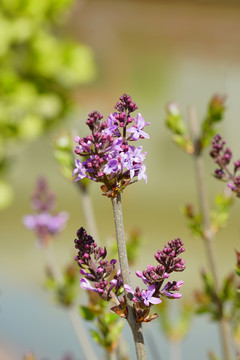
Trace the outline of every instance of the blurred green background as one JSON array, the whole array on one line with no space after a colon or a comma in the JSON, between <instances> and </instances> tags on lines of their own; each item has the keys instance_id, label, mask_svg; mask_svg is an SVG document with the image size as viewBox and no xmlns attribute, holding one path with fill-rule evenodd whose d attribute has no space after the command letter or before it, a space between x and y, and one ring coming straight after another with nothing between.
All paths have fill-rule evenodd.
<instances>
[{"instance_id":1,"label":"blurred green background","mask_svg":"<svg viewBox=\"0 0 240 360\"><path fill-rule=\"evenodd\" d=\"M27 318L33 318L39 296L48 302L50 298L38 289L43 281L43 255L34 248L34 235L26 230L22 224L22 217L31 212L29 199L39 175L45 175L58 197L58 210L65 210L71 215L67 228L56 241L55 247L60 263L64 266L73 256L74 248L73 241L77 229L84 224L80 195L75 185L62 178L53 155L53 137L63 130L74 130L80 137L87 133L85 121L89 112L96 109L107 116L113 109L118 98L124 91L132 96L145 120L152 123L147 129L151 139L142 144L148 153L146 158L148 183L140 182L126 189L122 199L126 232L137 226L142 232L144 241L139 260L139 270L152 262L154 252L168 241L176 237L181 237L187 250L184 258L187 263L187 270L178 277L185 281L183 295L188 299L192 290L200 284L199 271L206 263L203 244L197 239L192 238L180 209L185 204L191 202L197 204L193 160L178 149L171 141L171 135L165 126L165 104L173 100L178 102L187 121L187 107L194 104L200 121L204 117L209 99L214 93L227 94L227 108L225 121L219 127L219 131L231 146L236 160L239 156L240 72L240 5L238 1L97 1L89 0L33 1L1 0L0 7L0 132L2 203L12 200L11 204L1 211L1 294L0 331L3 347L20 350L39 349L41 342L36 338ZM235 261L233 248L239 248L240 228L238 216L240 203L236 200L232 209L228 227L218 235L216 250L221 277L233 268ZM109 199L102 196L98 184L92 184L90 191L102 243L109 241L114 234L112 211ZM211 204L215 194L223 189L223 184L216 182L212 175L215 166L206 151L206 178ZM51 342L41 354L57 360L59 352L51 349ZM20 335L23 330L27 334L24 341ZM71 351L71 343L67 342L66 351ZM21 302L29 304L19 308ZM43 313L51 314L47 308Z\"/></svg>"}]
</instances>

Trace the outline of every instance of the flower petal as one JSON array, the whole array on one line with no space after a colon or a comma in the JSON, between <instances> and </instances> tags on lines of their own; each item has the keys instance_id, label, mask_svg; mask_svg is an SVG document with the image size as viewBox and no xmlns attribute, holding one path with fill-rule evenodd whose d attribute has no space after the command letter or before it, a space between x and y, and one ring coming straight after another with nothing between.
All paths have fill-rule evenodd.
<instances>
[{"instance_id":1,"label":"flower petal","mask_svg":"<svg viewBox=\"0 0 240 360\"><path fill-rule=\"evenodd\" d=\"M88 280L87 280L83 278L80 280L80 283L81 287L85 290L90 290L98 293L98 290L92 287Z\"/></svg>"},{"instance_id":2,"label":"flower petal","mask_svg":"<svg viewBox=\"0 0 240 360\"><path fill-rule=\"evenodd\" d=\"M124 289L128 292L132 294L134 294L134 293L132 289L129 285L125 284L124 285Z\"/></svg>"}]
</instances>

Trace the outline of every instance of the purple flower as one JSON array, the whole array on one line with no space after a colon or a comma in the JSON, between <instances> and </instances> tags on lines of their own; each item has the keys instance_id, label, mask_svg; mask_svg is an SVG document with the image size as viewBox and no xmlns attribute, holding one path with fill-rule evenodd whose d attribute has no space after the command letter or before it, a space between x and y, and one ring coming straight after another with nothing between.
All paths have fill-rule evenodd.
<instances>
[{"instance_id":1,"label":"purple flower","mask_svg":"<svg viewBox=\"0 0 240 360\"><path fill-rule=\"evenodd\" d=\"M120 99L115 108L120 112L118 113L110 114L107 121L101 122L103 116L99 113L95 111L90 114L86 123L92 132L84 138L74 137L77 144L75 151L77 155L85 157L84 161L76 160L73 175L77 175L75 182L86 178L103 183L101 188L106 196L111 197L115 197L118 193L123 191L125 187L132 183L131 181L135 176L139 180L144 179L147 183L146 167L143 163L147 152L142 152L142 147L138 147L130 146L127 141L136 140L150 137L143 130L144 126L149 125L149 122L145 122L141 114L138 114L136 120L129 114L137 109L136 104L132 101L130 96L124 94ZM136 122L131 128L127 128L132 121ZM129 131L130 137L126 136Z\"/></svg>"},{"instance_id":2,"label":"purple flower","mask_svg":"<svg viewBox=\"0 0 240 360\"><path fill-rule=\"evenodd\" d=\"M144 283L145 284L149 284L149 282L147 278L145 277L141 271L137 271L135 272L137 276L141 278Z\"/></svg>"},{"instance_id":3,"label":"purple flower","mask_svg":"<svg viewBox=\"0 0 240 360\"><path fill-rule=\"evenodd\" d=\"M101 132L104 134L114 136L119 136L118 122L115 117L115 114L110 114L108 118L108 127Z\"/></svg>"},{"instance_id":4,"label":"purple flower","mask_svg":"<svg viewBox=\"0 0 240 360\"><path fill-rule=\"evenodd\" d=\"M103 169L103 172L108 175L109 174L113 173L115 174L120 171L121 171L121 167L122 168L120 163L119 162L116 158L109 160L108 162Z\"/></svg>"},{"instance_id":5,"label":"purple flower","mask_svg":"<svg viewBox=\"0 0 240 360\"><path fill-rule=\"evenodd\" d=\"M140 138L145 138L149 139L150 137L147 133L143 131L143 128L151 123L147 122L145 122L144 119L140 113L138 113L137 117L135 120L135 125L126 130L131 134L131 138L135 141L139 139Z\"/></svg>"},{"instance_id":6,"label":"purple flower","mask_svg":"<svg viewBox=\"0 0 240 360\"><path fill-rule=\"evenodd\" d=\"M150 285L147 290L142 290L142 298L145 300L143 301L146 306L150 306L150 302L152 304L158 304L162 302L161 298L153 297L153 295L155 292L155 287L154 285Z\"/></svg>"},{"instance_id":7,"label":"purple flower","mask_svg":"<svg viewBox=\"0 0 240 360\"><path fill-rule=\"evenodd\" d=\"M131 180L134 176L138 175L138 180L141 180L143 177L147 183L147 178L145 173L146 167L143 163L144 160L146 155L146 152L142 153L142 145L137 148L133 146L129 146L129 147L128 151L124 154L123 161L123 166L125 166L129 171Z\"/></svg>"},{"instance_id":8,"label":"purple flower","mask_svg":"<svg viewBox=\"0 0 240 360\"><path fill-rule=\"evenodd\" d=\"M227 184L230 189L233 190L235 189L235 187L231 182L227 182L229 183Z\"/></svg>"},{"instance_id":9,"label":"purple flower","mask_svg":"<svg viewBox=\"0 0 240 360\"><path fill-rule=\"evenodd\" d=\"M31 205L33 209L39 212L45 212L50 211L54 209L56 205L56 200L55 202L56 195L49 189L47 181L44 177L40 177L37 181L36 187L31 197Z\"/></svg>"},{"instance_id":10,"label":"purple flower","mask_svg":"<svg viewBox=\"0 0 240 360\"><path fill-rule=\"evenodd\" d=\"M179 282L173 281L172 283L170 282L169 281L161 291L161 294L166 297L170 299L177 299L182 297L182 294L180 293L173 293L173 291L178 291L183 284L183 281L177 281Z\"/></svg>"},{"instance_id":11,"label":"purple flower","mask_svg":"<svg viewBox=\"0 0 240 360\"><path fill-rule=\"evenodd\" d=\"M117 260L113 259L109 262L105 259L107 254L106 248L98 247L91 235L88 235L85 229L81 227L77 232L77 239L74 240L75 246L79 253L74 257L80 268L80 273L85 277L81 279L81 287L84 289L93 291L98 293L101 298L107 300L107 301L111 299L113 294L109 292L115 287L116 293L122 286L122 281L120 272L114 276L114 280L109 284L106 279L113 273ZM88 282L90 281L94 283L94 287ZM114 299L116 300L116 296L114 295Z\"/></svg>"},{"instance_id":12,"label":"purple flower","mask_svg":"<svg viewBox=\"0 0 240 360\"><path fill-rule=\"evenodd\" d=\"M138 174L138 180L144 179L147 184L147 177L146 170L146 166L144 163L140 168Z\"/></svg>"},{"instance_id":13,"label":"purple flower","mask_svg":"<svg viewBox=\"0 0 240 360\"><path fill-rule=\"evenodd\" d=\"M55 205L55 194L48 189L47 182L44 178L40 178L37 183L36 188L32 196L32 207L39 212L36 214L27 215L23 217L23 223L29 230L33 230L36 234L38 239L37 244L38 247L43 247L48 244L51 238L63 230L69 217L67 213L63 211L57 214L52 214L49 212Z\"/></svg>"},{"instance_id":14,"label":"purple flower","mask_svg":"<svg viewBox=\"0 0 240 360\"><path fill-rule=\"evenodd\" d=\"M73 175L78 174L76 179L75 181L81 180L82 179L86 177L86 170L82 163L77 159L75 159L75 164L76 168L73 171Z\"/></svg>"},{"instance_id":15,"label":"purple flower","mask_svg":"<svg viewBox=\"0 0 240 360\"><path fill-rule=\"evenodd\" d=\"M87 290L93 291L97 293L98 293L98 290L92 286L91 285L88 280L87 280L84 278L83 277L80 281L80 286L81 284L82 289Z\"/></svg>"},{"instance_id":16,"label":"purple flower","mask_svg":"<svg viewBox=\"0 0 240 360\"><path fill-rule=\"evenodd\" d=\"M138 287L136 288L136 292L134 293L132 289L129 285L125 284L124 287L125 290L130 293L134 295L133 300L135 302L143 302L148 308L150 305L151 304L158 304L162 302L163 301L159 298L153 296L153 293L154 295L156 289L154 285L149 286L147 290L144 290L144 289L140 292Z\"/></svg>"},{"instance_id":17,"label":"purple flower","mask_svg":"<svg viewBox=\"0 0 240 360\"><path fill-rule=\"evenodd\" d=\"M124 284L124 289L128 292L134 295L134 292L130 286L126 284Z\"/></svg>"},{"instance_id":18,"label":"purple flower","mask_svg":"<svg viewBox=\"0 0 240 360\"><path fill-rule=\"evenodd\" d=\"M212 148L210 152L210 157L214 158L214 162L219 165L220 168L216 169L214 174L216 178L226 181L228 181L228 186L232 191L236 193L237 197L240 197L240 176L237 174L240 168L240 162L239 160L233 163L234 167L233 171L230 170L229 166L231 162L232 156L232 152L230 148L225 148L226 142L221 136L217 134L214 137L212 141Z\"/></svg>"},{"instance_id":19,"label":"purple flower","mask_svg":"<svg viewBox=\"0 0 240 360\"><path fill-rule=\"evenodd\" d=\"M60 212L59 214L53 215L44 212L39 214L33 215L27 215L23 218L23 222L26 227L31 230L35 231L39 239L43 238L50 235L54 235L60 232L65 226L69 216L66 212Z\"/></svg>"}]
</instances>

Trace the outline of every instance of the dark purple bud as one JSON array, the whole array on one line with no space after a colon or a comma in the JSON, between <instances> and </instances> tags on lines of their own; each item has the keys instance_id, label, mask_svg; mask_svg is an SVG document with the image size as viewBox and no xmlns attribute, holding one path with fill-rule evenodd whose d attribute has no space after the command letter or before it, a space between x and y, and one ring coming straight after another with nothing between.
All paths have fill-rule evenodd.
<instances>
[{"instance_id":1,"label":"dark purple bud","mask_svg":"<svg viewBox=\"0 0 240 360\"><path fill-rule=\"evenodd\" d=\"M239 160L235 162L234 163L234 172L236 172L240 167L240 160Z\"/></svg>"}]
</instances>

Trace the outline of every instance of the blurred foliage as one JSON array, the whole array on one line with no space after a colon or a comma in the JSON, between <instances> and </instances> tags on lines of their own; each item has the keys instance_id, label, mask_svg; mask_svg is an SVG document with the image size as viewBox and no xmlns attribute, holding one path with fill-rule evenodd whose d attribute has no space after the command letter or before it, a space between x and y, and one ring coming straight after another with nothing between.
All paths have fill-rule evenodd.
<instances>
[{"instance_id":1,"label":"blurred foliage","mask_svg":"<svg viewBox=\"0 0 240 360\"><path fill-rule=\"evenodd\" d=\"M111 353L116 350L118 343L120 334L121 334L124 324L117 314L111 312L106 301L99 299L98 294L88 291L89 299L88 305L79 307L80 314L85 320L93 322L95 329L90 330L92 336L95 341L107 351L105 352Z\"/></svg>"},{"instance_id":2,"label":"blurred foliage","mask_svg":"<svg viewBox=\"0 0 240 360\"><path fill-rule=\"evenodd\" d=\"M226 188L224 192L222 193L217 194L214 200L215 205L215 209L212 209L210 213L211 227L212 233L216 233L227 225L227 222L229 218L229 214L230 208L233 203L233 197L230 189Z\"/></svg>"},{"instance_id":3,"label":"blurred foliage","mask_svg":"<svg viewBox=\"0 0 240 360\"><path fill-rule=\"evenodd\" d=\"M56 280L50 268L46 268L46 276L45 287L54 294L54 297L59 304L66 307L73 305L78 295L79 285L78 272L74 265L70 264L65 269L63 272L63 281L60 283Z\"/></svg>"},{"instance_id":4,"label":"blurred foliage","mask_svg":"<svg viewBox=\"0 0 240 360\"><path fill-rule=\"evenodd\" d=\"M227 187L226 190L222 193L217 194L214 200L215 208L211 210L210 215L210 221L211 219L210 227L213 234L215 234L225 227L229 218L229 214L230 208L233 202L233 198L231 192ZM195 213L194 207L192 204L188 204L183 208L182 212L186 217L188 221L188 227L192 232L194 236L198 236L204 238L203 223L202 213Z\"/></svg>"},{"instance_id":5,"label":"blurred foliage","mask_svg":"<svg viewBox=\"0 0 240 360\"><path fill-rule=\"evenodd\" d=\"M240 275L240 252L239 252L236 250L235 249L236 254L237 262L235 270L236 270L236 273L239 277Z\"/></svg>"},{"instance_id":6,"label":"blurred foliage","mask_svg":"<svg viewBox=\"0 0 240 360\"><path fill-rule=\"evenodd\" d=\"M23 360L36 360L36 359L35 355L31 352L27 352L29 353L25 353L23 357Z\"/></svg>"},{"instance_id":7,"label":"blurred foliage","mask_svg":"<svg viewBox=\"0 0 240 360\"><path fill-rule=\"evenodd\" d=\"M65 132L60 134L54 138L54 156L58 163L60 170L60 171L64 177L68 180L72 181L72 177L74 166L74 150L72 142L72 138L70 134Z\"/></svg>"},{"instance_id":8,"label":"blurred foliage","mask_svg":"<svg viewBox=\"0 0 240 360\"><path fill-rule=\"evenodd\" d=\"M73 137L68 132L64 132L64 133L59 134L55 137L53 145L54 145L54 156L59 166L60 171L64 177L68 180L72 182L72 179L73 171L75 167L74 148L72 139ZM86 191L88 186L91 182L89 179L85 178L80 181L77 181L76 184L82 191Z\"/></svg>"},{"instance_id":9,"label":"blurred foliage","mask_svg":"<svg viewBox=\"0 0 240 360\"><path fill-rule=\"evenodd\" d=\"M217 355L213 352L211 350L208 354L208 356L209 360L220 360L218 356L215 356Z\"/></svg>"},{"instance_id":10,"label":"blurred foliage","mask_svg":"<svg viewBox=\"0 0 240 360\"><path fill-rule=\"evenodd\" d=\"M165 301L158 305L158 309L159 323L166 337L169 341L175 343L181 343L188 333L189 332L194 313L194 309L193 305L190 301L188 302L182 303L182 305L177 312L177 316L173 316L174 312L171 307L171 302Z\"/></svg>"},{"instance_id":11,"label":"blurred foliage","mask_svg":"<svg viewBox=\"0 0 240 360\"><path fill-rule=\"evenodd\" d=\"M217 280L217 271L215 268L216 274L203 270L201 274L203 283L203 289L195 291L195 312L198 314L209 314L212 320L220 322L224 320L231 326L232 336L236 345L236 350L239 346L240 342L240 283L237 283L235 274L231 274L225 277L220 284L216 284ZM222 120L225 112L225 96L215 95L211 99L208 105L207 114L200 125L200 130L197 134L197 126L193 107L189 112L189 117L192 133L188 134L178 107L175 103L168 104L166 124L172 132L175 143L186 152L194 156L196 164L201 157L202 152L210 143L216 132L215 125ZM215 197L215 208L204 214L195 212L193 205L189 204L183 208L183 212L188 220L188 226L194 235L201 237L206 242L212 242L215 234L221 229L226 226L229 216L229 212L233 199L230 189L226 189L223 193L219 194ZM236 273L239 277L240 271L240 257L238 252L236 251L237 258ZM209 353L209 359L218 360L214 353ZM169 331L166 317L166 326L165 333ZM203 181L200 177L198 173L199 181ZM203 190L198 193L204 195ZM203 211L205 209L199 204ZM206 217L209 218L206 224ZM199 182L198 187L200 188Z\"/></svg>"},{"instance_id":12,"label":"blurred foliage","mask_svg":"<svg viewBox=\"0 0 240 360\"><path fill-rule=\"evenodd\" d=\"M38 359L35 355L34 353L30 352L26 353L25 353L22 360L38 360ZM61 360L74 360L73 356L69 354L65 355L64 354L62 358L61 356Z\"/></svg>"},{"instance_id":13,"label":"blurred foliage","mask_svg":"<svg viewBox=\"0 0 240 360\"><path fill-rule=\"evenodd\" d=\"M207 114L204 120L202 121L200 134L197 139L191 139L190 135L187 131L179 108L177 104L173 102L168 104L166 108L166 125L173 133L172 137L174 142L187 153L191 154L195 152L200 153L203 149L209 145L211 140L213 136L216 132L215 128L215 124L219 122L223 119L225 111L225 103L226 97L219 95L214 95L210 100L207 109Z\"/></svg>"},{"instance_id":14,"label":"blurred foliage","mask_svg":"<svg viewBox=\"0 0 240 360\"><path fill-rule=\"evenodd\" d=\"M187 224L189 228L192 232L194 236L198 236L203 237L203 226L202 215L199 213L195 213L194 206L191 204L187 204L183 209L182 211L183 213L186 217L188 221L188 224Z\"/></svg>"},{"instance_id":15,"label":"blurred foliage","mask_svg":"<svg viewBox=\"0 0 240 360\"><path fill-rule=\"evenodd\" d=\"M202 271L203 289L202 291L195 291L196 309L197 314L203 314L207 313L211 315L212 320L217 321L222 318L228 319L232 325L233 334L236 339L240 333L240 328L239 324L240 318L240 284L236 284L234 274L229 275L223 279L221 287L218 294L216 293L214 280L211 274L205 271Z\"/></svg>"},{"instance_id":16,"label":"blurred foliage","mask_svg":"<svg viewBox=\"0 0 240 360\"><path fill-rule=\"evenodd\" d=\"M167 105L166 108L167 115L166 119L166 123L167 127L173 132L172 138L175 143L187 153L193 153L194 149L194 146L192 141L187 133L180 110L177 104L173 102Z\"/></svg>"},{"instance_id":17,"label":"blurred foliage","mask_svg":"<svg viewBox=\"0 0 240 360\"><path fill-rule=\"evenodd\" d=\"M20 142L25 142L35 139L45 131L55 126L62 120L67 118L73 108L72 92L79 85L90 81L95 75L95 69L91 50L88 46L80 44L66 38L61 26L71 8L73 0L2 0L0 8L0 178L2 178L10 163L10 150ZM1 181L0 188L0 207L8 205L11 195L11 191L6 191L6 186Z\"/></svg>"},{"instance_id":18,"label":"blurred foliage","mask_svg":"<svg viewBox=\"0 0 240 360\"><path fill-rule=\"evenodd\" d=\"M208 146L216 132L214 128L214 125L222 120L226 109L225 105L226 97L221 95L214 95L210 101L207 109L207 113L206 117L202 123L201 128L200 143L201 141L201 148L204 148Z\"/></svg>"}]
</instances>

